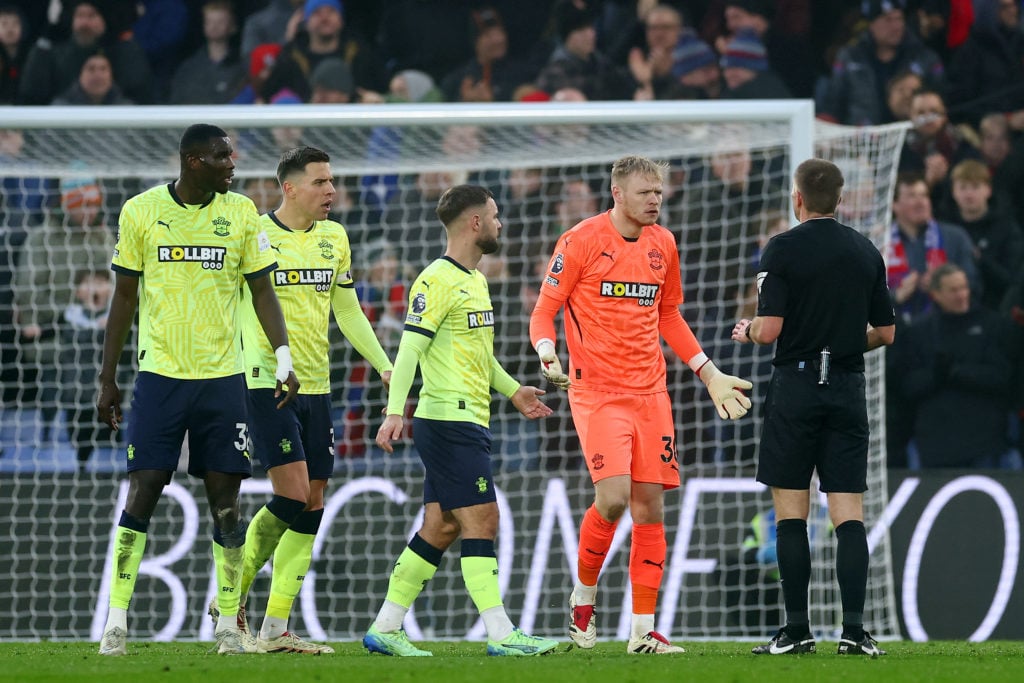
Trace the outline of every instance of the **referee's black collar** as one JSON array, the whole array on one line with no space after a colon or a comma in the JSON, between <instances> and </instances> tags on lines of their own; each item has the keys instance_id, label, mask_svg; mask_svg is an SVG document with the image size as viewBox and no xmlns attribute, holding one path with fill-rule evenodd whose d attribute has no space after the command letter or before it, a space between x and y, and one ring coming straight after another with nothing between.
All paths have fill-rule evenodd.
<instances>
[{"instance_id":1,"label":"referee's black collar","mask_svg":"<svg viewBox=\"0 0 1024 683\"><path fill-rule=\"evenodd\" d=\"M176 203L180 206L187 209L191 205L188 205L178 196L174 187L175 183L173 180L172 182L168 183L167 188L172 199ZM198 206L200 210L205 207L212 203L216 196L216 193L211 193L210 199Z\"/></svg>"}]
</instances>

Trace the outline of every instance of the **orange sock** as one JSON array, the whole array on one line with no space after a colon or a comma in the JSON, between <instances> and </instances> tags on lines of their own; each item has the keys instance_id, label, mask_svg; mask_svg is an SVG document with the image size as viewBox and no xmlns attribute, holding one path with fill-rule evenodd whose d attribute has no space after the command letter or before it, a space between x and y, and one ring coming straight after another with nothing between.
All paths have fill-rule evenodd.
<instances>
[{"instance_id":1,"label":"orange sock","mask_svg":"<svg viewBox=\"0 0 1024 683\"><path fill-rule=\"evenodd\" d=\"M632 591L633 614L655 614L658 594L663 575L667 548L663 523L634 525L632 529L632 538L629 569Z\"/></svg>"},{"instance_id":2,"label":"orange sock","mask_svg":"<svg viewBox=\"0 0 1024 683\"><path fill-rule=\"evenodd\" d=\"M592 504L586 512L581 526L578 550L578 575L580 583L589 586L596 585L600 571L602 567L613 538L617 524L605 520Z\"/></svg>"}]
</instances>

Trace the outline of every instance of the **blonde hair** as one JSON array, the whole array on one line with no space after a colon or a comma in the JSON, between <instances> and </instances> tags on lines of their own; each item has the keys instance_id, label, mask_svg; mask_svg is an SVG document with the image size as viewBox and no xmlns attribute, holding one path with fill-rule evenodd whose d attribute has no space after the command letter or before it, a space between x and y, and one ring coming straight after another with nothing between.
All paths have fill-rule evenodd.
<instances>
[{"instance_id":1,"label":"blonde hair","mask_svg":"<svg viewBox=\"0 0 1024 683\"><path fill-rule=\"evenodd\" d=\"M669 166L663 162L656 162L642 156L630 155L619 159L614 162L611 171L611 179L613 185L621 184L627 177L638 176L646 178L655 178L664 181Z\"/></svg>"},{"instance_id":2,"label":"blonde hair","mask_svg":"<svg viewBox=\"0 0 1024 683\"><path fill-rule=\"evenodd\" d=\"M968 159L958 163L952 170L950 176L952 181L956 181L991 185L991 174L988 168L983 162L973 159Z\"/></svg>"}]
</instances>

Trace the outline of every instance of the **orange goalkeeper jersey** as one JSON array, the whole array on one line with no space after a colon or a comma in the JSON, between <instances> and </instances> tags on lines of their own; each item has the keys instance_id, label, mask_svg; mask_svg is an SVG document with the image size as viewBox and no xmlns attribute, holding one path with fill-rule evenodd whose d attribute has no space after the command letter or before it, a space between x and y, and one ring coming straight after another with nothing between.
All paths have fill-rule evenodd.
<instances>
[{"instance_id":1,"label":"orange goalkeeper jersey","mask_svg":"<svg viewBox=\"0 0 1024 683\"><path fill-rule=\"evenodd\" d=\"M647 393L666 390L666 362L661 348L659 326L662 306L677 307L683 300L678 252L675 238L670 231L659 225L646 226L636 240L627 240L613 226L609 211L580 222L560 237L549 265L531 322L531 337L534 343L555 331L550 321L564 304L564 332L570 358L569 374L573 387L623 393Z\"/></svg>"}]
</instances>

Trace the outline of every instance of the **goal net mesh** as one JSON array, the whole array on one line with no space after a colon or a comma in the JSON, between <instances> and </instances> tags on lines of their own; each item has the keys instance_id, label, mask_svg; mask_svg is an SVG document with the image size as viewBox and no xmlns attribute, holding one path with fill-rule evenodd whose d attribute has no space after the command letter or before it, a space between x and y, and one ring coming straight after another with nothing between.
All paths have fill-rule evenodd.
<instances>
[{"instance_id":1,"label":"goal net mesh","mask_svg":"<svg viewBox=\"0 0 1024 683\"><path fill-rule=\"evenodd\" d=\"M769 537L770 494L753 481L764 391L770 372L771 349L737 345L728 340L733 323L756 310L753 280L761 247L773 234L790 227L791 129L788 120L764 120L753 103L748 120L666 115L643 121L522 119L514 122L427 117L402 123L329 125L300 106L286 123L266 124L226 125L237 153L235 189L251 196L262 212L276 208L279 196L274 174L280 152L301 143L329 152L339 192L333 215L350 233L359 297L383 344L393 356L401 333L408 286L419 269L444 251L443 232L433 211L444 188L462 182L483 184L494 192L503 222L501 251L482 260L496 311L495 355L521 382L543 383L528 338L528 321L545 265L560 232L610 206L609 168L619 156L641 153L669 166L662 218L679 242L685 295L683 313L708 353L724 371L753 380L755 409L741 422L719 420L702 385L668 347L668 388L673 400L684 487L665 496L669 552L656 626L677 640L763 638L781 624L781 595ZM0 570L8 579L9 619L0 629L0 639L97 639L106 612L111 534L125 497L125 442L96 426L92 407L106 309L111 295L110 250L120 205L134 193L177 177L177 139L187 124L206 119L198 109L173 122L147 126L142 108L134 125L114 128L81 122L72 112L56 125L0 130L0 333L3 378L0 411L0 507L10 512ZM333 329L331 377L336 439L336 465L311 569L293 612L292 629L315 638L360 639L385 595L390 567L421 519L422 466L408 441L388 456L372 444L385 396L377 377ZM526 422L503 398L492 405L493 454L502 517L498 546L504 600L514 621L534 633L562 638L566 630L567 596L575 576L577 528L593 493L563 393L549 386L550 419ZM201 486L183 474L187 453L153 520L129 619L131 639L212 639L205 608L214 590L210 545L212 526ZM883 248L903 127L847 128L815 123L815 154L836 161L847 178L839 219L863 231ZM406 620L413 638L478 639L485 635L462 583L456 544ZM810 528L815 568L811 590L812 624L828 636L840 622L839 595L833 571L834 539L822 501L814 500ZM628 515L621 522L600 582L601 637L626 639L630 609L627 566L631 523ZM868 354L868 400L872 433L866 513L869 534L887 502L884 445L883 356ZM888 536L873 535L865 624L878 637L898 636ZM243 508L249 516L269 498L269 484L259 464L243 488ZM270 580L266 570L254 584L248 611L262 616ZM120 367L127 411L134 371L130 344Z\"/></svg>"}]
</instances>

